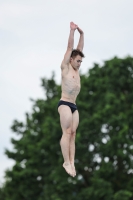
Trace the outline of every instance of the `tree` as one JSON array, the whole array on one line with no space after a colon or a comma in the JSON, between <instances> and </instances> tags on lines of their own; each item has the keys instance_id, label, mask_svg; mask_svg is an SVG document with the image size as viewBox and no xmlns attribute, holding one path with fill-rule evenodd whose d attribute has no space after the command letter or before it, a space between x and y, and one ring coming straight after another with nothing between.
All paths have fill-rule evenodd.
<instances>
[{"instance_id":1,"label":"tree","mask_svg":"<svg viewBox=\"0 0 133 200\"><path fill-rule=\"evenodd\" d=\"M12 126L13 132L20 135L20 140L12 139L11 141L14 146L14 151L6 150L6 155L10 158L15 160L15 164L12 169L6 172L6 180L4 190L6 196L5 200L55 200L82 200L86 200L90 199L95 200L133 200L133 192L132 194L133 183L133 134L133 58L129 57L122 59L116 57L112 59L104 62L103 67L96 64L85 75L81 75L81 82L82 88L78 98L77 103L80 115L80 123L77 131L76 144L76 158L75 160L77 172L77 176L74 178L68 176L62 167L63 160L60 149L59 142L61 135L61 131L57 109L57 104L60 97L60 86L55 83L54 76L48 80L42 78L42 85L44 89L46 98L33 101L33 108L31 114L26 113L26 122L19 122L15 120Z\"/></svg>"},{"instance_id":2,"label":"tree","mask_svg":"<svg viewBox=\"0 0 133 200\"><path fill-rule=\"evenodd\" d=\"M0 200L5 200L5 196L3 188L0 188Z\"/></svg>"}]
</instances>

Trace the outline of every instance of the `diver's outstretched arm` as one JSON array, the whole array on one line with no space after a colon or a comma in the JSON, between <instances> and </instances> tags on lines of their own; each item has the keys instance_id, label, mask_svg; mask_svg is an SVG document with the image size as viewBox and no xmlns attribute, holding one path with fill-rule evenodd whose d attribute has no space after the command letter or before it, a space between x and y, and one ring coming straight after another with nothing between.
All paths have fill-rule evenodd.
<instances>
[{"instance_id":1,"label":"diver's outstretched arm","mask_svg":"<svg viewBox=\"0 0 133 200\"><path fill-rule=\"evenodd\" d=\"M84 43L84 33L78 26L77 29L80 34L79 42L77 48L78 49L81 51L83 51Z\"/></svg>"}]
</instances>

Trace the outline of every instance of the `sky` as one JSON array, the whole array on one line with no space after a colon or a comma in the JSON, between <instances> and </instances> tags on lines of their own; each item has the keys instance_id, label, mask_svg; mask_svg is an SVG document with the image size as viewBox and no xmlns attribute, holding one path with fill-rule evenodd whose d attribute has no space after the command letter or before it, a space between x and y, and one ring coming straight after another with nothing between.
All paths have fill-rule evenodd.
<instances>
[{"instance_id":1,"label":"sky","mask_svg":"<svg viewBox=\"0 0 133 200\"><path fill-rule=\"evenodd\" d=\"M41 78L50 78L54 70L55 74L55 79L60 85L60 65L66 50L70 28L70 22L72 21L78 25L84 32L85 41L83 53L86 55L81 66L81 72L85 74L92 67L94 63L98 63L102 65L103 62L116 56L123 58L129 55L133 57L133 26L132 24L133 14L132 10L133 6L133 0L52 0L54 1L46 0L0 0L0 120L0 185L4 182L5 169L11 169L14 163L14 161L7 158L4 153L6 149L13 150L13 147L11 143L11 137L15 138L19 137L12 132L10 127L15 119L24 122L25 120L25 113L31 111L32 105L30 98L35 99L44 98L44 92L41 86ZM75 33L74 47L76 48L79 37L78 30Z\"/></svg>"}]
</instances>

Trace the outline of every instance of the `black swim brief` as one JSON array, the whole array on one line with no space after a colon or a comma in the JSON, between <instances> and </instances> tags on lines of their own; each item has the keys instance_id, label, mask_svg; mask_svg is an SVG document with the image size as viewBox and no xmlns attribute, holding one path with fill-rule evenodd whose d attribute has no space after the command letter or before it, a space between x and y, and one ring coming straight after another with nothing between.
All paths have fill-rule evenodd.
<instances>
[{"instance_id":1,"label":"black swim brief","mask_svg":"<svg viewBox=\"0 0 133 200\"><path fill-rule=\"evenodd\" d=\"M58 104L58 108L60 105L66 105L70 107L72 113L76 112L74 111L77 110L77 106L74 104L73 103L61 100L60 100Z\"/></svg>"}]
</instances>

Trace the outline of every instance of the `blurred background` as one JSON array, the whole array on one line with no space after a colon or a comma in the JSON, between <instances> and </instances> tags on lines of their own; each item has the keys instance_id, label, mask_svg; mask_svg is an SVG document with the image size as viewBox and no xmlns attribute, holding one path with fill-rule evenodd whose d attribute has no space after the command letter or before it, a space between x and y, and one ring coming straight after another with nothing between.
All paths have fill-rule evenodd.
<instances>
[{"instance_id":1,"label":"blurred background","mask_svg":"<svg viewBox=\"0 0 133 200\"><path fill-rule=\"evenodd\" d=\"M58 84L60 84L60 64L66 50L71 21L77 24L84 31L85 37L85 43L84 50L85 58L82 64L81 71L82 74L86 74L89 69L93 67L93 63L97 63L101 64L106 60L110 59L117 56L122 58L133 54L133 38L132 36L133 28L132 24L133 14L132 10L133 6L133 0L84 0L57 0L53 1L31 0L27 1L7 0L1 0L0 3L0 92L0 117L1 121L0 130L0 184L4 183L4 171L11 168L15 162L5 156L4 152L6 147L12 151L13 147L11 143L11 137L18 138L20 137L13 134L10 128L15 118L20 121L24 121L26 112L30 112L32 105L30 98L34 99L43 98L45 97L43 89L40 87L41 83L41 78L50 78L53 71L55 72L55 79ZM78 32L75 32L75 48L79 37Z\"/></svg>"}]
</instances>

